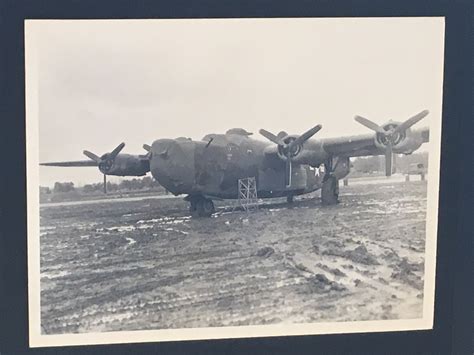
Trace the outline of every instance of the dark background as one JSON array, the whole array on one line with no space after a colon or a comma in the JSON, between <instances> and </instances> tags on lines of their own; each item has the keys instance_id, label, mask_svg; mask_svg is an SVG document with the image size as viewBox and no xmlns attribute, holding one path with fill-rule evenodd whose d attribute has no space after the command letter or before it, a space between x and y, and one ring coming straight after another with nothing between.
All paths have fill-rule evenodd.
<instances>
[{"instance_id":1,"label":"dark background","mask_svg":"<svg viewBox=\"0 0 474 355\"><path fill-rule=\"evenodd\" d=\"M298 353L348 354L473 354L472 313L473 309L472 226L473 139L474 135L473 125L472 46L474 42L473 29L473 0L443 1L414 0L380 1L358 0L350 1L323 0L303 1L260 0L250 1L227 0L175 1L171 2L143 0L102 1L84 0L14 1L0 0L0 33L1 37L0 62L0 147L1 151L0 180L1 193L0 198L0 272L0 354L52 354L115 353L229 354L252 353L290 354ZM26 200L24 73L24 19L139 18L286 17L369 17L374 16L446 16L443 125L435 312L435 325L433 331L423 331L243 339L49 348L28 349L28 342Z\"/></svg>"}]
</instances>

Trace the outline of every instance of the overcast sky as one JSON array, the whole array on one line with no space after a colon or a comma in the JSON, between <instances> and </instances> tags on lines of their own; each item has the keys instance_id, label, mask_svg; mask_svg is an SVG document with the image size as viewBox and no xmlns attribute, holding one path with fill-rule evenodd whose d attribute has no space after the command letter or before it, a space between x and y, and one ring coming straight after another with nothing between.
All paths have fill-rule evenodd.
<instances>
[{"instance_id":1,"label":"overcast sky","mask_svg":"<svg viewBox=\"0 0 474 355\"><path fill-rule=\"evenodd\" d=\"M427 126L441 115L444 22L439 18L387 19L318 19L190 20L80 21L43 21L34 27L38 38L33 44L38 48L39 156L41 162L86 159L82 154L84 148L102 155L123 141L127 144L123 152L143 154L142 143L152 143L154 139L185 136L200 140L207 133L223 133L231 127L242 127L258 136L258 129L265 128L274 132L283 130L298 134L319 123L324 126L317 137L331 137L367 133L368 129L353 121L355 113L381 123L389 119L404 120L424 109L429 109L431 114L415 127ZM62 168L40 167L40 185L51 186L56 181L72 181L77 185L101 181L101 175L96 168Z\"/></svg>"}]
</instances>

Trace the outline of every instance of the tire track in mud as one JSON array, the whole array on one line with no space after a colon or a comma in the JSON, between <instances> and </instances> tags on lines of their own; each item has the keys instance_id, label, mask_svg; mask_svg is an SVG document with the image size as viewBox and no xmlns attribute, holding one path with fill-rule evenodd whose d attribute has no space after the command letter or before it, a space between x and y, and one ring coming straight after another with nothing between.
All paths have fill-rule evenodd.
<instances>
[{"instance_id":1,"label":"tire track in mud","mask_svg":"<svg viewBox=\"0 0 474 355\"><path fill-rule=\"evenodd\" d=\"M41 256L42 288L42 326L45 333L54 333L261 324L324 321L411 318L421 315L424 255L424 215L426 211L426 185L412 183L401 193L384 185L367 187L362 185L341 189L342 204L322 209L318 200L297 201L293 207L271 205L248 217L240 212L228 213L223 209L213 218L205 221L186 218L186 205L178 200L147 201L148 207L137 203L70 206L66 209L48 208L42 216Z\"/></svg>"}]
</instances>

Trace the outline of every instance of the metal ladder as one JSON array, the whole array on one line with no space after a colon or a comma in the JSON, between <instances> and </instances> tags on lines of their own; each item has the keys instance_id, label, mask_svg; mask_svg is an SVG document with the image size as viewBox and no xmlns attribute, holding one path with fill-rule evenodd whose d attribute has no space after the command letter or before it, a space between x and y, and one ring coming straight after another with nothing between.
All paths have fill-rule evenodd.
<instances>
[{"instance_id":1,"label":"metal ladder","mask_svg":"<svg viewBox=\"0 0 474 355\"><path fill-rule=\"evenodd\" d=\"M247 178L243 178L238 180L238 206L242 208L245 212L250 213L250 212L258 210L258 201L257 192L256 177L249 177Z\"/></svg>"}]
</instances>

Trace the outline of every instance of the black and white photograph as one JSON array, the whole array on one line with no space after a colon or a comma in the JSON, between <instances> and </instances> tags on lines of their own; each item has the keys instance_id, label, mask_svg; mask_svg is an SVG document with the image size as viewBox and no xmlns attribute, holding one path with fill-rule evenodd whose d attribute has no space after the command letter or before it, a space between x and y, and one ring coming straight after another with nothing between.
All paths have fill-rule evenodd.
<instances>
[{"instance_id":1,"label":"black and white photograph","mask_svg":"<svg viewBox=\"0 0 474 355\"><path fill-rule=\"evenodd\" d=\"M138 20L25 20L26 122L28 211L28 278L30 347L50 346L410 330L433 328L443 80L444 19L440 17L384 18L146 19Z\"/></svg>"}]
</instances>

